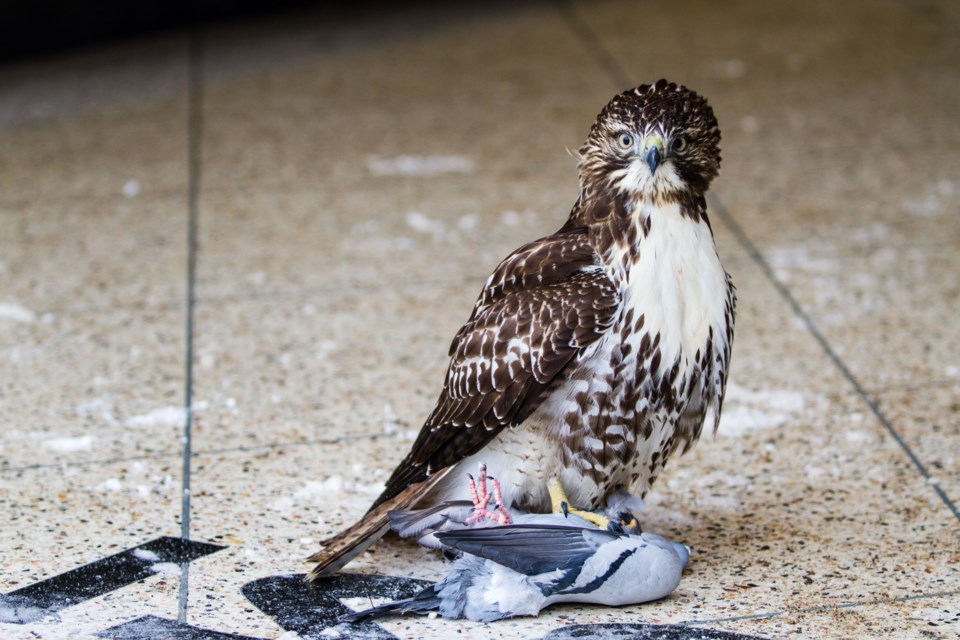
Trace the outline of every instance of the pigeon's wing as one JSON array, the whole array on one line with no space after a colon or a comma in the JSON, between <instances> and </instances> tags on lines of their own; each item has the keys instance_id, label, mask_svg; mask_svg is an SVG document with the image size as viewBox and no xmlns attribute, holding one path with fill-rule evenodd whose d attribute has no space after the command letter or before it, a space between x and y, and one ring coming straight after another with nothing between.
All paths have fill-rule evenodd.
<instances>
[{"instance_id":1,"label":"pigeon's wing","mask_svg":"<svg viewBox=\"0 0 960 640\"><path fill-rule=\"evenodd\" d=\"M458 332L450 347L451 358L442 393L407 457L398 465L372 509L414 484L480 450L504 428L522 423L539 405L568 366L611 328L620 304L619 291L603 269L584 229L569 229L528 244L505 259L487 281L469 320Z\"/></svg>"},{"instance_id":2,"label":"pigeon's wing","mask_svg":"<svg viewBox=\"0 0 960 640\"><path fill-rule=\"evenodd\" d=\"M438 533L437 538L446 546L470 554L484 558L523 574L533 576L581 564L601 546L623 536L599 529L553 525L509 525Z\"/></svg>"},{"instance_id":3,"label":"pigeon's wing","mask_svg":"<svg viewBox=\"0 0 960 640\"><path fill-rule=\"evenodd\" d=\"M474 505L470 500L441 502L429 508L413 510L392 510L387 513L391 529L402 537L420 536L426 531L443 531L449 528L465 527L464 522L473 512Z\"/></svg>"}]
</instances>

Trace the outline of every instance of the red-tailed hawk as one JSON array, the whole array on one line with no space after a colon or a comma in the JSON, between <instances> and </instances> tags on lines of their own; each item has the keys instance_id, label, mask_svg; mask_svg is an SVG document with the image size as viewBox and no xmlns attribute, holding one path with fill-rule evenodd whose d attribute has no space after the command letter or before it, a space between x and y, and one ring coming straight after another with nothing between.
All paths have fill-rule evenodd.
<instances>
[{"instance_id":1,"label":"red-tailed hawk","mask_svg":"<svg viewBox=\"0 0 960 640\"><path fill-rule=\"evenodd\" d=\"M358 523L324 543L326 547L308 559L318 563L309 578L331 574L383 535L388 526L387 511L467 497L462 469L475 469L481 460L497 470L506 506L539 512L550 507L549 484L559 479L573 508L598 509L612 493L624 489L644 495L675 450L686 452L697 442L705 423L717 429L731 354L735 300L734 287L719 260L706 210L705 194L720 165L719 126L707 101L689 89L663 80L618 94L600 113L579 153L580 194L565 224L554 234L525 245L504 259L485 283L468 322L457 333L450 348L451 360L442 392L408 455L392 473L382 494Z\"/></svg>"}]
</instances>

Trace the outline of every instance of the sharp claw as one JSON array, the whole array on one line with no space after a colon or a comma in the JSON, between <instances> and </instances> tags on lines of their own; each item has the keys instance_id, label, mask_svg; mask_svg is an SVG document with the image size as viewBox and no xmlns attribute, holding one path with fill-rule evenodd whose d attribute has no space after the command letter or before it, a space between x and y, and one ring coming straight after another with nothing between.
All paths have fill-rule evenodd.
<instances>
[{"instance_id":1,"label":"sharp claw","mask_svg":"<svg viewBox=\"0 0 960 640\"><path fill-rule=\"evenodd\" d=\"M491 477L493 488L493 496L495 503L495 513L497 513L496 520L499 524L504 525L512 524L512 519L504 504L500 482Z\"/></svg>"},{"instance_id":2,"label":"sharp claw","mask_svg":"<svg viewBox=\"0 0 960 640\"><path fill-rule=\"evenodd\" d=\"M469 490L473 504L475 509L480 505L480 499L477 490L476 483L472 475L468 474L469 480Z\"/></svg>"},{"instance_id":3,"label":"sharp claw","mask_svg":"<svg viewBox=\"0 0 960 640\"><path fill-rule=\"evenodd\" d=\"M560 507L562 513L565 518L568 517L569 507L569 505L565 502L561 502Z\"/></svg>"}]
</instances>

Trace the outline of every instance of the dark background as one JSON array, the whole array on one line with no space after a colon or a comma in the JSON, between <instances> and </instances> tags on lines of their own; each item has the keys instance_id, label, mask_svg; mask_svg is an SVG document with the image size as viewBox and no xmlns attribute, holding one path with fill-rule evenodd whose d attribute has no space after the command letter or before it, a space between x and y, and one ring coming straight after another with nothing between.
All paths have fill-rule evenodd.
<instances>
[{"instance_id":1,"label":"dark background","mask_svg":"<svg viewBox=\"0 0 960 640\"><path fill-rule=\"evenodd\" d=\"M334 18L362 18L363 14L395 12L412 5L430 5L430 0L399 0L395 2L380 0L329 1L319 0L202 0L194 2L179 0L96 0L90 2L57 0L19 1L0 0L0 60L12 60L58 53L102 43L133 38L149 34L217 23L248 20L306 7ZM504 4L499 1L484 4Z\"/></svg>"},{"instance_id":2,"label":"dark background","mask_svg":"<svg viewBox=\"0 0 960 640\"><path fill-rule=\"evenodd\" d=\"M74 2L41 0L37 1L23 0L18 2L0 1L0 58L13 59L60 52L101 42L139 36L150 33L192 26L215 20L248 18L267 12L308 4L300 0L280 0L276 2L249 0L204 0L196 2L161 0L97 0L90 2L79 0Z\"/></svg>"}]
</instances>

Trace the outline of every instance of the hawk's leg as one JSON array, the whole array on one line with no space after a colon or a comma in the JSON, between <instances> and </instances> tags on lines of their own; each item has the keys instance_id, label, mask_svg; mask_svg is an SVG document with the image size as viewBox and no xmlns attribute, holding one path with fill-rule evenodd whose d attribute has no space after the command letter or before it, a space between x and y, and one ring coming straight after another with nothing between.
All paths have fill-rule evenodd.
<instances>
[{"instance_id":1,"label":"hawk's leg","mask_svg":"<svg viewBox=\"0 0 960 640\"><path fill-rule=\"evenodd\" d=\"M494 477L486 475L486 464L480 464L479 480L475 481L472 475L468 475L470 492L474 507L473 513L464 521L464 525L473 525L485 519L489 519L501 525L507 525L512 524L512 519L503 503L500 483ZM488 493L486 483L489 477L493 490L492 495ZM491 511L486 509L492 497L494 501L494 507Z\"/></svg>"},{"instance_id":2,"label":"hawk's leg","mask_svg":"<svg viewBox=\"0 0 960 640\"><path fill-rule=\"evenodd\" d=\"M548 489L551 500L552 512L556 514L562 514L566 517L569 513L575 515L594 524L600 528L616 532L623 532L621 524L614 521L602 513L571 508L566 494L559 479L555 477L551 479L548 485Z\"/></svg>"}]
</instances>

